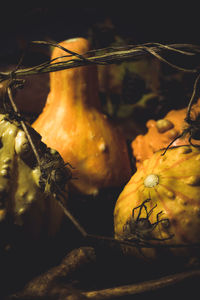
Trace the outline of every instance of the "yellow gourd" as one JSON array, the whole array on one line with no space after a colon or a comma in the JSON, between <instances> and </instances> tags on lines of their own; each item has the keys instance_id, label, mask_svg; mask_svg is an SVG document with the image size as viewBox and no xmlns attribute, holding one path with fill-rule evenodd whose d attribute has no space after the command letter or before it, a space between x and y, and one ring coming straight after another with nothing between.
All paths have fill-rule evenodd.
<instances>
[{"instance_id":1,"label":"yellow gourd","mask_svg":"<svg viewBox=\"0 0 200 300\"><path fill-rule=\"evenodd\" d=\"M187 245L191 246L196 243L200 243L200 149L189 145L187 146L181 146L169 149L164 156L161 155L163 151L159 151L153 154L150 159L146 159L127 184L117 200L114 212L114 220L115 238L132 240L131 239L140 237L147 242L156 245L167 245L171 244L178 245ZM194 256L199 256L199 248L187 247L167 248L169 252L176 256L182 256L188 259ZM162 248L143 248L142 252L146 257L154 259L160 255ZM141 218L149 219L142 224ZM134 251L135 254L139 254L138 250Z\"/></svg>"},{"instance_id":2,"label":"yellow gourd","mask_svg":"<svg viewBox=\"0 0 200 300\"><path fill-rule=\"evenodd\" d=\"M47 99L46 105L36 121L32 124L34 129L40 133L44 142L50 147L56 149L61 155L65 162L69 162L73 167L72 171L73 175L77 179L70 181L76 191L89 195L97 195L100 188L121 186L129 180L131 173L130 163L125 139L121 131L110 121L106 115L102 113L100 101L98 94L98 90L97 67L93 65L59 71L50 74L50 92ZM70 50L80 54L87 52L90 48L88 41L82 37L61 42L60 45ZM67 54L62 49L54 48L51 59L53 59ZM56 60L60 62L70 59L65 57Z\"/></svg>"}]
</instances>

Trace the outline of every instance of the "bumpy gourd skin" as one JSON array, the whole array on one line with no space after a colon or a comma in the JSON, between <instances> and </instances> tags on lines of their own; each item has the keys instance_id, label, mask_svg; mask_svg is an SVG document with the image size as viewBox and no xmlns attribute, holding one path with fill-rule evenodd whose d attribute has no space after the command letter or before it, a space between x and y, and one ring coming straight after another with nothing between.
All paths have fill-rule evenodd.
<instances>
[{"instance_id":1,"label":"bumpy gourd skin","mask_svg":"<svg viewBox=\"0 0 200 300\"><path fill-rule=\"evenodd\" d=\"M169 237L173 234L174 236L165 241L153 240L146 241L156 244L187 244L200 243L200 153L200 149L189 145L187 146L182 146L169 149L164 156L161 155L163 151L159 151L153 154L151 158L145 161L133 176L124 189L117 200L114 212L114 223L115 237L118 239L124 239L126 235L125 225L131 218L133 208L142 204L147 199L151 199L146 205L148 211L156 205L149 218L151 223L156 222L158 213L162 211L158 219L163 219L167 218L170 221L166 229L166 223L160 222L151 233L151 237L161 239ZM172 254L186 258L199 256L199 247L195 250L191 247L183 247L181 248L171 248L166 250ZM162 249L142 249L143 254L147 257L155 258L161 253ZM134 221L136 221L139 211L138 209L134 211ZM146 217L145 209L142 209L140 218Z\"/></svg>"},{"instance_id":2,"label":"bumpy gourd skin","mask_svg":"<svg viewBox=\"0 0 200 300\"><path fill-rule=\"evenodd\" d=\"M154 120L150 120L145 124L148 130L145 135L139 135L132 141L131 145L133 152L134 157L136 158L136 162L137 168L142 164L144 160L150 158L152 154L159 150L168 146L176 137L180 135L185 128L187 128L187 124L184 121L187 111L187 107L179 110L172 110L162 119L156 121ZM174 141L172 146L176 146L185 145L189 144L188 140L189 136L187 135ZM200 98L197 103L192 107L192 119L195 119L197 115L200 111ZM195 139L194 143L200 145L200 141Z\"/></svg>"},{"instance_id":3,"label":"bumpy gourd skin","mask_svg":"<svg viewBox=\"0 0 200 300\"><path fill-rule=\"evenodd\" d=\"M40 175L41 175L39 166L34 162L35 158L33 152L24 132L20 127L19 123L14 121L10 121L7 115L0 114L0 221L6 220L6 218L12 218L15 224L23 226L28 233L37 238L43 231L43 227L47 228L46 234L54 235L59 228L63 215L61 209L53 198L42 190L39 183ZM30 128L38 145L41 143L40 137L34 130ZM52 159L55 152L52 149Z\"/></svg>"}]
</instances>

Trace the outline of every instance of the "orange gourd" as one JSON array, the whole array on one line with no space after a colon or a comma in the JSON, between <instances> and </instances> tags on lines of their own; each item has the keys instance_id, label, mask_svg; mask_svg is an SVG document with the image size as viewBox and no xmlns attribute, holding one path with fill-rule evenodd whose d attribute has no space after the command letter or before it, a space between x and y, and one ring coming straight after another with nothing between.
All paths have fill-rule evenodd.
<instances>
[{"instance_id":1,"label":"orange gourd","mask_svg":"<svg viewBox=\"0 0 200 300\"><path fill-rule=\"evenodd\" d=\"M187 146L180 146L169 149L163 157L161 150L153 154L150 159L146 159L127 184L117 200L114 212L114 223L115 237L118 239L130 239L139 236L143 238L149 243L167 245L171 244L178 245L191 245L200 242L200 149L187 144ZM170 254L188 259L194 257L199 257L199 248L187 247L167 248ZM145 257L154 259L159 256L163 248L143 248L142 252ZM148 219L150 223L141 225L140 220L147 217L149 213ZM138 255L140 251L132 248L133 253ZM164 255L168 254L165 248ZM130 229L130 224L132 224L132 232ZM139 211L141 207L141 215ZM144 231L149 228L151 230Z\"/></svg>"},{"instance_id":2,"label":"orange gourd","mask_svg":"<svg viewBox=\"0 0 200 300\"><path fill-rule=\"evenodd\" d=\"M161 149L166 148L171 141L179 135L180 135L186 125L184 121L186 114L186 108L183 109L170 111L164 118L157 121L153 120L149 120L146 125L148 129L147 133L144 135L139 135L132 141L131 145L133 150L133 154L136 159L136 164L138 168L146 158L151 158L152 154ZM171 146L185 145L189 144L188 143L188 135L183 138L177 139ZM200 113L200 98L197 103L193 107L193 118L195 118L195 114ZM196 144L200 144L200 141L195 141Z\"/></svg>"},{"instance_id":3,"label":"orange gourd","mask_svg":"<svg viewBox=\"0 0 200 300\"><path fill-rule=\"evenodd\" d=\"M50 90L45 107L42 112L34 123L33 128L40 133L44 142L50 147L52 147L60 153L65 162L69 162L73 166L72 173L76 180L72 180L72 184L76 191L89 195L96 195L100 188L121 186L127 182L131 175L130 163L125 139L121 131L110 121L106 115L102 113L100 101L98 93L98 84L97 69L95 65L92 65L54 72L50 74ZM89 43L85 38L75 38L60 43L63 47L80 54L87 52L90 48ZM62 49L54 48L51 59L67 54ZM57 60L61 62L70 59L65 57Z\"/></svg>"}]
</instances>

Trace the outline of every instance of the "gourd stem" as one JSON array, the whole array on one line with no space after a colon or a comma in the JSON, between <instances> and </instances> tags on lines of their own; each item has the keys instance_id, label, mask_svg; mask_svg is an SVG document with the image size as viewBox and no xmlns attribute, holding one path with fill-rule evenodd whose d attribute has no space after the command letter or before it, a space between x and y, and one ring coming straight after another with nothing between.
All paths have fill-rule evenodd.
<instances>
[{"instance_id":1,"label":"gourd stem","mask_svg":"<svg viewBox=\"0 0 200 300\"><path fill-rule=\"evenodd\" d=\"M169 286L174 286L180 283L182 283L186 280L193 278L199 278L200 274L200 270L198 269L193 269L195 270L184 271L186 272L177 273L158 278L159 279L154 279L147 281L139 282L134 284L124 285L116 287L109 288L90 291L82 292L84 296L88 299L94 299L99 300L112 299L120 297L122 300L121 296L122 297L137 295L141 295L148 292L153 293L151 292L157 291L164 288L166 289Z\"/></svg>"},{"instance_id":2,"label":"gourd stem","mask_svg":"<svg viewBox=\"0 0 200 300\"><path fill-rule=\"evenodd\" d=\"M20 123L26 135L28 140L35 155L38 165L40 166L40 159L38 153L34 144L30 135L27 127L24 121L22 120L20 120ZM8 87L7 90L8 96L13 109L16 114L20 116L19 110L18 109L13 99L12 92L10 87Z\"/></svg>"}]
</instances>

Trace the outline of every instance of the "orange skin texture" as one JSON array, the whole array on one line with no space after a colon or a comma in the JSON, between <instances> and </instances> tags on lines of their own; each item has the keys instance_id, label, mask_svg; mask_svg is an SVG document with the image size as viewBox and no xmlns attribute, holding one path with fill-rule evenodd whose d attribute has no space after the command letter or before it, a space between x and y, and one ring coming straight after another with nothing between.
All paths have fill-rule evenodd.
<instances>
[{"instance_id":1,"label":"orange skin texture","mask_svg":"<svg viewBox=\"0 0 200 300\"><path fill-rule=\"evenodd\" d=\"M182 109L170 111L164 118L164 120L168 120L172 123L168 130L160 133L157 127L157 122L154 120L150 120L145 124L148 130L145 135L139 135L132 141L131 146L133 151L133 155L136 159L136 166L139 167L145 159L150 158L152 154L161 149L166 148L175 137L181 134L184 129L188 126L184 121L186 114L187 108ZM188 135L183 137L176 140L171 146L185 145L189 144L188 143ZM192 113L192 117L195 118L195 115L200 112L200 98L197 103L193 107ZM200 141L195 140L194 143L200 145Z\"/></svg>"},{"instance_id":2,"label":"orange skin texture","mask_svg":"<svg viewBox=\"0 0 200 300\"><path fill-rule=\"evenodd\" d=\"M170 222L167 229L160 223L156 226L152 232L153 238L166 238L172 235L174 236L164 241L157 241L149 240L150 242L158 244L185 244L200 243L200 170L200 149L189 145L187 146L182 146L169 149L164 156L161 155L162 151L159 151L153 154L150 159L145 160L141 167L136 171L121 193L116 203L114 211L114 225L115 237L118 239L124 239L125 235L125 225L127 221L131 219L133 209L143 203L147 199L151 199L146 205L148 211L157 204L149 218L151 223L156 222L157 214L162 211L159 219L163 219L167 218ZM185 257L189 257L193 253L191 248L170 248L171 253ZM158 184L152 187L145 185L145 180L149 174L155 174L158 178ZM148 249L144 248L143 254L151 258L156 258L158 249ZM134 221L137 218L139 210L134 210ZM143 209L140 217L146 217L146 211Z\"/></svg>"},{"instance_id":3,"label":"orange skin texture","mask_svg":"<svg viewBox=\"0 0 200 300\"><path fill-rule=\"evenodd\" d=\"M76 191L86 194L97 195L100 188L121 186L129 180L131 175L131 170L127 147L125 139L121 131L102 113L100 101L98 93L98 84L97 69L95 65L81 67L50 73L50 91L43 111L33 125L33 128L41 134L42 140L50 147L54 148L59 152L66 163L68 162L73 166L72 173L73 177L78 179L72 180L72 184ZM64 47L80 54L87 52L90 48L89 42L83 38L78 38L65 41L59 44ZM67 54L62 49L54 48L52 55L52 59ZM58 61L68 60L70 58L60 58Z\"/></svg>"}]
</instances>

